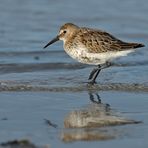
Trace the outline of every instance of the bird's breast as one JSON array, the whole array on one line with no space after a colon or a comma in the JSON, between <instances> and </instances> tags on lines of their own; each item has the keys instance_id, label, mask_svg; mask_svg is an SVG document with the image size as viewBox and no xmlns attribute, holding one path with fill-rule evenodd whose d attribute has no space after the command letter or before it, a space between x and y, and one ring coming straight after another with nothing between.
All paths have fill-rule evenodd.
<instances>
[{"instance_id":1,"label":"bird's breast","mask_svg":"<svg viewBox=\"0 0 148 148\"><path fill-rule=\"evenodd\" d=\"M74 59L78 61L79 62L87 64L93 64L92 61L93 61L93 57L90 57L88 53L87 54L87 49L81 48L70 48L64 47L65 52Z\"/></svg>"},{"instance_id":2,"label":"bird's breast","mask_svg":"<svg viewBox=\"0 0 148 148\"><path fill-rule=\"evenodd\" d=\"M64 45L64 49L66 53L74 59L78 60L78 62L80 58L84 53L80 50L79 49L74 47L70 47L66 46L66 48Z\"/></svg>"}]
</instances>

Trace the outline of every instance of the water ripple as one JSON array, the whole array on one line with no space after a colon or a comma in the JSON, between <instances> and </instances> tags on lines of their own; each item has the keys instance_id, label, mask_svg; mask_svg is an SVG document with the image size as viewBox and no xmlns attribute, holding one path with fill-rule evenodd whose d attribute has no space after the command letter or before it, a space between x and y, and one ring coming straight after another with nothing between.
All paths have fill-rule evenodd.
<instances>
[{"instance_id":1,"label":"water ripple","mask_svg":"<svg viewBox=\"0 0 148 148\"><path fill-rule=\"evenodd\" d=\"M39 71L56 70L62 70L60 69L71 70L82 69L90 66L88 65L87 65L79 63L9 63L11 64L7 63L9 64L0 64L0 74L11 73L17 73L30 72ZM140 61L142 62L138 61L140 62L128 62L124 63L126 62L113 63L112 66L118 67L122 67L137 66L146 66L148 65L148 61Z\"/></svg>"}]
</instances>

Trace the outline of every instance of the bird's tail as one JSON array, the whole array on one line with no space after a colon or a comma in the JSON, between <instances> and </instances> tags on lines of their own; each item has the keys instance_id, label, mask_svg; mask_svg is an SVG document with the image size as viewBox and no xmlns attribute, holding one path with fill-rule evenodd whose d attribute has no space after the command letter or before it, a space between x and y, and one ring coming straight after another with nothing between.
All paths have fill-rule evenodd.
<instances>
[{"instance_id":1,"label":"bird's tail","mask_svg":"<svg viewBox=\"0 0 148 148\"><path fill-rule=\"evenodd\" d=\"M140 48L146 46L144 44L138 43L131 43L134 49L135 48Z\"/></svg>"},{"instance_id":2,"label":"bird's tail","mask_svg":"<svg viewBox=\"0 0 148 148\"><path fill-rule=\"evenodd\" d=\"M146 45L139 43L129 43L123 42L120 44L122 50L123 49L132 49L144 47Z\"/></svg>"}]
</instances>

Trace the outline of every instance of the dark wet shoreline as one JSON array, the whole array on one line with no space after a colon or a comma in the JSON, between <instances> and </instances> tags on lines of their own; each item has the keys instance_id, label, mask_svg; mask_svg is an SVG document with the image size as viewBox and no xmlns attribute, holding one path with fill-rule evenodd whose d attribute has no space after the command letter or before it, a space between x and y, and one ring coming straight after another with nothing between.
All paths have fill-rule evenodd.
<instances>
[{"instance_id":1,"label":"dark wet shoreline","mask_svg":"<svg viewBox=\"0 0 148 148\"><path fill-rule=\"evenodd\" d=\"M99 84L91 85L93 86L84 83L84 84L73 86L67 86L60 87L62 86L57 87L43 86L36 86L28 84L22 84L19 82L21 84L18 84L14 82L10 83L10 85L9 86L9 82L0 82L0 92L7 91L17 91L15 92L22 91L36 91L41 92L39 91L55 92L73 92L90 91L116 91L133 92L148 92L148 86L143 84L135 84L117 83L109 83Z\"/></svg>"}]
</instances>

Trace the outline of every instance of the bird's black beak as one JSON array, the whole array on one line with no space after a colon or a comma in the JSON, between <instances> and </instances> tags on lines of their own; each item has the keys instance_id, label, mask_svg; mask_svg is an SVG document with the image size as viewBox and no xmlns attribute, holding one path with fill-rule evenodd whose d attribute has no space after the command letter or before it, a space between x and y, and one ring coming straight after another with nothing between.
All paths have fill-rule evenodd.
<instances>
[{"instance_id":1,"label":"bird's black beak","mask_svg":"<svg viewBox=\"0 0 148 148\"><path fill-rule=\"evenodd\" d=\"M44 48L48 47L50 45L59 40L59 36L56 36L55 38L51 40L48 44L43 47Z\"/></svg>"}]
</instances>

